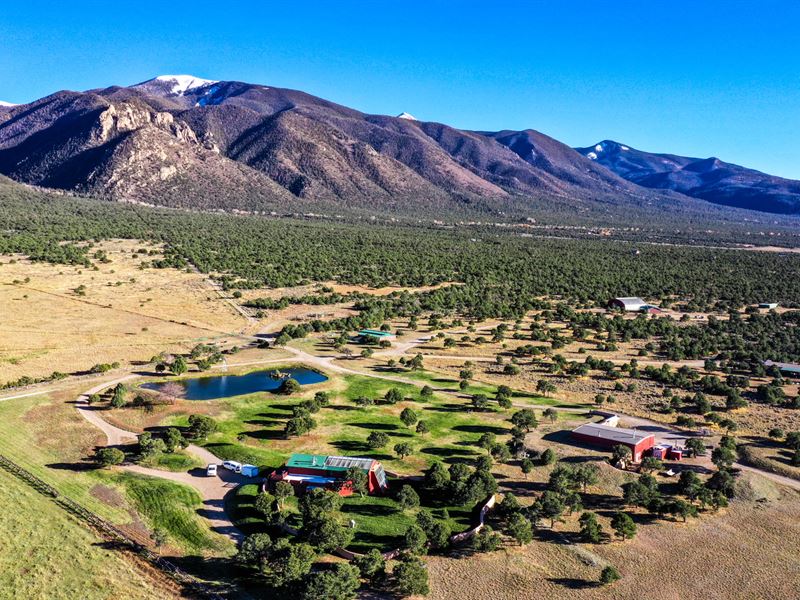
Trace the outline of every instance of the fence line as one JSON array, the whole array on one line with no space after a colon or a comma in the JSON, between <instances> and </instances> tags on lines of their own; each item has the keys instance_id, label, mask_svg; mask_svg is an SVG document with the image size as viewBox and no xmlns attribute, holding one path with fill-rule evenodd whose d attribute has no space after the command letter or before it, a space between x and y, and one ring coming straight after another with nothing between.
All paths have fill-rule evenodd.
<instances>
[{"instance_id":1,"label":"fence line","mask_svg":"<svg viewBox=\"0 0 800 600\"><path fill-rule=\"evenodd\" d=\"M496 496L493 494L482 506L479 513L479 523L474 527L464 532L450 536L450 542L456 544L464 541L473 537L482 530L485 524L485 518L487 513L495 506L496 500Z\"/></svg>"},{"instance_id":2,"label":"fence line","mask_svg":"<svg viewBox=\"0 0 800 600\"><path fill-rule=\"evenodd\" d=\"M0 454L0 467L22 480L40 493L50 498L65 510L88 525L108 541L123 545L159 569L181 585L201 596L210 600L224 600L222 596L217 593L209 586L184 571L168 560L148 549L146 543L121 530L109 522L70 499L60 494L56 489L11 460Z\"/></svg>"}]
</instances>

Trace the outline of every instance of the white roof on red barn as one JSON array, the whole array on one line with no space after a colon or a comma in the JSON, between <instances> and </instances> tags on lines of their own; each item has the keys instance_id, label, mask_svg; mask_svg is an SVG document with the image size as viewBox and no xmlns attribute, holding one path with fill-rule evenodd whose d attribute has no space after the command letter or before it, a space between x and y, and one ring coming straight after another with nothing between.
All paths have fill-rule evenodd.
<instances>
[{"instance_id":1,"label":"white roof on red barn","mask_svg":"<svg viewBox=\"0 0 800 600\"><path fill-rule=\"evenodd\" d=\"M643 432L633 429L622 428L592 423L587 423L576 428L573 433L594 437L600 439L604 439L627 444L636 444L649 438L655 438L652 433Z\"/></svg>"}]
</instances>

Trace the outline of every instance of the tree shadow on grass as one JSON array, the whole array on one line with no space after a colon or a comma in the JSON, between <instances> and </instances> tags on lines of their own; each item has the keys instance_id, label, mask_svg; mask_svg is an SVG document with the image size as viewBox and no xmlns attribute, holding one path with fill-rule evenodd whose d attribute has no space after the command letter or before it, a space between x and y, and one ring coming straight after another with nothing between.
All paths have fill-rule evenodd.
<instances>
[{"instance_id":1,"label":"tree shadow on grass","mask_svg":"<svg viewBox=\"0 0 800 600\"><path fill-rule=\"evenodd\" d=\"M357 427L365 429L383 431L394 431L399 429L398 425L392 424L381 423L365 422L349 422L345 424L347 425Z\"/></svg>"},{"instance_id":2,"label":"tree shadow on grass","mask_svg":"<svg viewBox=\"0 0 800 600\"><path fill-rule=\"evenodd\" d=\"M542 482L523 480L516 480L504 482L502 487L512 492L517 495L529 495L534 492L541 493L547 489L547 482Z\"/></svg>"},{"instance_id":3,"label":"tree shadow on grass","mask_svg":"<svg viewBox=\"0 0 800 600\"><path fill-rule=\"evenodd\" d=\"M275 426L283 426L285 423L285 421L273 419L265 418L267 419L259 419L257 418L244 421L245 424L262 426L266 427Z\"/></svg>"},{"instance_id":4,"label":"tree shadow on grass","mask_svg":"<svg viewBox=\"0 0 800 600\"><path fill-rule=\"evenodd\" d=\"M459 380L455 379L456 378L438 377L434 377L430 379L431 382L444 384L445 383L458 383Z\"/></svg>"},{"instance_id":5,"label":"tree shadow on grass","mask_svg":"<svg viewBox=\"0 0 800 600\"><path fill-rule=\"evenodd\" d=\"M509 433L510 429L504 427L488 425L459 425L452 428L453 431L460 431L474 433L493 433L497 435L504 435Z\"/></svg>"},{"instance_id":6,"label":"tree shadow on grass","mask_svg":"<svg viewBox=\"0 0 800 600\"><path fill-rule=\"evenodd\" d=\"M389 535L383 535L367 532L358 532L358 521L356 527L356 533L353 542L346 548L354 552L366 553L373 548L377 548L381 551L387 551L398 547L402 542L402 538Z\"/></svg>"},{"instance_id":7,"label":"tree shadow on grass","mask_svg":"<svg viewBox=\"0 0 800 600\"><path fill-rule=\"evenodd\" d=\"M615 510L619 508L620 504L620 499L617 497L605 494L600 494L588 492L582 494L582 505L588 510Z\"/></svg>"},{"instance_id":8,"label":"tree shadow on grass","mask_svg":"<svg viewBox=\"0 0 800 600\"><path fill-rule=\"evenodd\" d=\"M291 413L270 411L266 411L257 414L258 417L261 417L275 419L281 419L285 420L291 417Z\"/></svg>"},{"instance_id":9,"label":"tree shadow on grass","mask_svg":"<svg viewBox=\"0 0 800 600\"><path fill-rule=\"evenodd\" d=\"M59 462L46 464L45 466L52 469L60 470L64 470L76 472L84 472L97 470L103 467L99 464L87 461L82 461L80 462Z\"/></svg>"},{"instance_id":10,"label":"tree shadow on grass","mask_svg":"<svg viewBox=\"0 0 800 600\"><path fill-rule=\"evenodd\" d=\"M342 508L342 513L349 515L357 515L373 517L384 517L396 514L400 511L390 506L384 505L369 504L361 505L354 505L348 504Z\"/></svg>"},{"instance_id":11,"label":"tree shadow on grass","mask_svg":"<svg viewBox=\"0 0 800 600\"><path fill-rule=\"evenodd\" d=\"M581 540L581 536L579 532L562 531L554 530L549 527L550 524L548 519L542 519L540 526L536 531L536 536L539 540L551 543L563 545L569 545L579 543ZM541 524L546 524L546 527L542 527Z\"/></svg>"},{"instance_id":12,"label":"tree shadow on grass","mask_svg":"<svg viewBox=\"0 0 800 600\"><path fill-rule=\"evenodd\" d=\"M330 443L333 446L343 452L367 458L371 458L379 461L392 460L393 456L370 449L369 446L362 442L354 440L341 440Z\"/></svg>"},{"instance_id":13,"label":"tree shadow on grass","mask_svg":"<svg viewBox=\"0 0 800 600\"><path fill-rule=\"evenodd\" d=\"M462 404L449 403L445 403L437 406L431 406L425 409L438 412L466 412L466 406Z\"/></svg>"},{"instance_id":14,"label":"tree shadow on grass","mask_svg":"<svg viewBox=\"0 0 800 600\"><path fill-rule=\"evenodd\" d=\"M451 457L458 456L469 457L479 454L477 451L467 448L434 447L430 447L420 450L421 453L440 457Z\"/></svg>"},{"instance_id":15,"label":"tree shadow on grass","mask_svg":"<svg viewBox=\"0 0 800 600\"><path fill-rule=\"evenodd\" d=\"M251 438L259 440L286 440L287 438L283 429L276 429L272 430L262 430L246 432L243 432L244 435Z\"/></svg>"},{"instance_id":16,"label":"tree shadow on grass","mask_svg":"<svg viewBox=\"0 0 800 600\"><path fill-rule=\"evenodd\" d=\"M356 452L365 453L370 451L369 445L361 441L351 440L340 440L331 442L331 445L345 452Z\"/></svg>"}]
</instances>

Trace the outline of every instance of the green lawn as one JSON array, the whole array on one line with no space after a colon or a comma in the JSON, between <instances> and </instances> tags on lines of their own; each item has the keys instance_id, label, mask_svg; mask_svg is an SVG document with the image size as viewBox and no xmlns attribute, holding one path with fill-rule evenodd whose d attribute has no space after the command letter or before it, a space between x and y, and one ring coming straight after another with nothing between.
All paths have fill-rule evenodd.
<instances>
[{"instance_id":1,"label":"green lawn","mask_svg":"<svg viewBox=\"0 0 800 600\"><path fill-rule=\"evenodd\" d=\"M203 502L199 494L192 488L161 479L129 473L118 473L114 479L123 486L127 495L138 511L146 520L151 530L161 530L168 536L169 542L190 553L220 552L230 548L231 544L224 537L211 531L206 522L197 512L203 508Z\"/></svg>"},{"instance_id":2,"label":"green lawn","mask_svg":"<svg viewBox=\"0 0 800 600\"><path fill-rule=\"evenodd\" d=\"M254 508L254 503L259 491L259 484L244 484L235 489L234 494L230 495L226 507L226 511L237 526L241 530L246 534L259 533L266 531L263 518Z\"/></svg>"},{"instance_id":3,"label":"green lawn","mask_svg":"<svg viewBox=\"0 0 800 600\"><path fill-rule=\"evenodd\" d=\"M392 381L368 376L350 375L345 375L343 378L347 385L344 395L346 399L353 400L360 396L364 396L372 398L382 398L390 388L396 388L400 390L405 397L418 399L420 395L420 389L417 385L400 383Z\"/></svg>"},{"instance_id":4,"label":"green lawn","mask_svg":"<svg viewBox=\"0 0 800 600\"><path fill-rule=\"evenodd\" d=\"M404 511L400 509L397 503L393 498L377 496L364 496L354 495L344 499L341 510L345 522L353 519L356 523L353 541L348 549L357 552L366 552L373 548L384 551L398 547L402 542L403 535L410 525L414 524L416 511Z\"/></svg>"},{"instance_id":5,"label":"green lawn","mask_svg":"<svg viewBox=\"0 0 800 600\"><path fill-rule=\"evenodd\" d=\"M198 459L184 451L179 451L171 453L163 453L156 456L147 458L139 462L142 466L176 472L184 472L196 468L200 468L205 466Z\"/></svg>"},{"instance_id":6,"label":"green lawn","mask_svg":"<svg viewBox=\"0 0 800 600\"><path fill-rule=\"evenodd\" d=\"M348 549L357 552L366 552L374 548L384 552L402 545L404 534L408 527L416 522L416 515L419 509L403 511L392 496L366 496L354 495L343 499L340 514L342 524L347 525L352 518L356 523L354 538ZM268 531L262 516L254 508L254 503L260 487L250 483L237 489L228 507L237 526L248 534ZM473 510L469 507L440 507L428 506L436 519L443 520L443 508L447 509L449 516L448 522L454 534L472 526ZM289 515L288 522L295 527L301 527L297 498L290 498L285 509Z\"/></svg>"},{"instance_id":7,"label":"green lawn","mask_svg":"<svg viewBox=\"0 0 800 600\"><path fill-rule=\"evenodd\" d=\"M473 412L468 395L436 394L425 402L420 396L418 386L358 375L346 375L303 390L299 394L289 397L272 393L260 393L213 401L221 411L215 416L220 428L201 444L223 459L233 459L270 468L278 467L294 452L354 455L370 457L383 461L388 469L411 474L417 473L436 459L450 463L474 459L482 450L474 445L482 433L491 432L501 438L510 433L511 425L508 420L512 411L503 411L496 407L482 412ZM287 440L283 434L285 423L291 416L292 408L305 398L311 397L318 389L331 389L333 398L330 406L313 415L318 426L307 435ZM429 433L417 434L414 426L408 427L399 420L399 413L406 407L412 408L429 429ZM371 449L365 444L369 432L384 431L391 439L384 449ZM392 387L400 389L407 400L391 406L381 400ZM413 454L401 462L394 453L393 446L405 441L413 447ZM377 404L361 408L352 401L361 396L376 399ZM163 424L186 426L187 416L168 417Z\"/></svg>"}]
</instances>

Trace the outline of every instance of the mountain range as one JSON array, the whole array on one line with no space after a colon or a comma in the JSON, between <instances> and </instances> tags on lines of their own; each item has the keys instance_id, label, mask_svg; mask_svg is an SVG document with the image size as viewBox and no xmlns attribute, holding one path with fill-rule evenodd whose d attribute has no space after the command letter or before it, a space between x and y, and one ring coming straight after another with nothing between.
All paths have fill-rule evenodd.
<instances>
[{"instance_id":1,"label":"mountain range","mask_svg":"<svg viewBox=\"0 0 800 600\"><path fill-rule=\"evenodd\" d=\"M643 153L610 141L577 150L534 130L489 132L462 130L439 123L421 121L406 112L395 117L367 114L299 91L233 81L214 81L186 75L166 75L127 87L118 86L81 92L61 91L24 105L0 105L0 173L21 182L114 200L186 208L252 212L327 209L355 209L416 215L468 211L523 215L541 207L572 213L624 215L652 211L697 214L719 211L712 203L772 212L795 213L800 212L800 184L725 163Z\"/></svg>"},{"instance_id":2,"label":"mountain range","mask_svg":"<svg viewBox=\"0 0 800 600\"><path fill-rule=\"evenodd\" d=\"M779 213L795 214L800 212L800 182L769 175L758 171L722 161L714 157L702 159L675 155L644 152L610 140L605 140L591 147L575 148L578 152L631 182L647 188L673 190L686 195L723 205Z\"/></svg>"}]
</instances>

